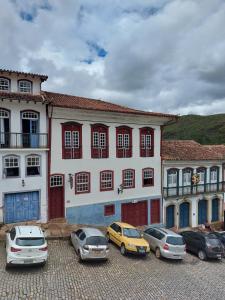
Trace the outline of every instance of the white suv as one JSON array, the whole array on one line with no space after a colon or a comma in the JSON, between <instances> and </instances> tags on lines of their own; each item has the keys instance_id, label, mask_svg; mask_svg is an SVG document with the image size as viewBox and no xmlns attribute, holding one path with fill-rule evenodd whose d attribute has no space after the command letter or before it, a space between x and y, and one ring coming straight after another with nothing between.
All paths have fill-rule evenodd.
<instances>
[{"instance_id":1,"label":"white suv","mask_svg":"<svg viewBox=\"0 0 225 300\"><path fill-rule=\"evenodd\" d=\"M25 265L36 264L45 264L47 260L48 254L47 242L46 241L43 233L40 227L36 226L15 226L7 233L6 238L6 248L7 260L6 267L13 265L20 265L27 264Z\"/></svg>"}]
</instances>

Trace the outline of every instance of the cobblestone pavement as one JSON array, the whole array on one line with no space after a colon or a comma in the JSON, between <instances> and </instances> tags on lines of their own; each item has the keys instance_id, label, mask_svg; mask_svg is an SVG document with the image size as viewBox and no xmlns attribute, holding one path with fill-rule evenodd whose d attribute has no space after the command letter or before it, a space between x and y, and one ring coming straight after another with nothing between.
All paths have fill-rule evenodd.
<instances>
[{"instance_id":1,"label":"cobblestone pavement","mask_svg":"<svg viewBox=\"0 0 225 300\"><path fill-rule=\"evenodd\" d=\"M4 244L0 242L0 299L7 299L11 300L18 299L94 299L139 299L143 300L148 299L209 299L213 300L218 299L225 299L225 260L201 262L197 257L188 254L183 262L177 262L165 260L157 260L153 253L145 258L131 256L123 257L114 245L110 245L111 256L108 262L87 262L80 265L74 250L68 241L57 241L49 241L49 261L45 267L37 267L15 268L5 271L5 253Z\"/></svg>"}]
</instances>

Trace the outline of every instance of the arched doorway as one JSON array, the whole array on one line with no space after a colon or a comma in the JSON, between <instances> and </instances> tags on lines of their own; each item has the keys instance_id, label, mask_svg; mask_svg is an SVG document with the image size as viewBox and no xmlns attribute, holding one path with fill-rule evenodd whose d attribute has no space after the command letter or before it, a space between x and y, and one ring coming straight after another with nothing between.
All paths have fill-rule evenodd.
<instances>
[{"instance_id":1,"label":"arched doorway","mask_svg":"<svg viewBox=\"0 0 225 300\"><path fill-rule=\"evenodd\" d=\"M198 205L198 224L204 224L208 221L207 218L207 200L203 199L204 200L199 200Z\"/></svg>"},{"instance_id":2,"label":"arched doorway","mask_svg":"<svg viewBox=\"0 0 225 300\"><path fill-rule=\"evenodd\" d=\"M218 221L219 219L219 200L218 198L214 198L213 200L212 198L212 222Z\"/></svg>"},{"instance_id":3,"label":"arched doorway","mask_svg":"<svg viewBox=\"0 0 225 300\"><path fill-rule=\"evenodd\" d=\"M190 206L189 202L183 202L180 206L179 211L180 209L179 218L179 227L182 228L189 227L190 224L189 219L189 214Z\"/></svg>"},{"instance_id":4,"label":"arched doorway","mask_svg":"<svg viewBox=\"0 0 225 300\"><path fill-rule=\"evenodd\" d=\"M175 223L174 221L175 205L170 205L166 207L166 227L169 228L170 228L174 227Z\"/></svg>"}]
</instances>

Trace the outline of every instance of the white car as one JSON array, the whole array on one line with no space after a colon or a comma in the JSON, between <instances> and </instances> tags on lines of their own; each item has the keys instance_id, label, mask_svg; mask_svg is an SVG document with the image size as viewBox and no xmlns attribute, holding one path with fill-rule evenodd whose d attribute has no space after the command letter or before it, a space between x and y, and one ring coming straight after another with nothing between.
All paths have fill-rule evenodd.
<instances>
[{"instance_id":1,"label":"white car","mask_svg":"<svg viewBox=\"0 0 225 300\"><path fill-rule=\"evenodd\" d=\"M7 233L6 238L6 248L7 260L6 267L13 265L20 265L45 264L47 260L48 254L48 250L47 243L45 239L44 234L40 227L36 226L15 226Z\"/></svg>"}]
</instances>

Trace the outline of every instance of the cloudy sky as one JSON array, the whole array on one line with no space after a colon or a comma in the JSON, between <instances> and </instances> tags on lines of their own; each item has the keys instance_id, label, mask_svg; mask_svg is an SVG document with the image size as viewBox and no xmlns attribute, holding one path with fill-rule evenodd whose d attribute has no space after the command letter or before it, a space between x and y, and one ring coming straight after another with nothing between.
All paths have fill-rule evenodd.
<instances>
[{"instance_id":1,"label":"cloudy sky","mask_svg":"<svg viewBox=\"0 0 225 300\"><path fill-rule=\"evenodd\" d=\"M208 114L225 112L225 0L219 0L40 0L0 0L0 25L2 29L0 37L0 67L3 68L48 74L49 79L42 87L47 90L106 100L132 107L145 110L185 114L189 113Z\"/></svg>"}]
</instances>

